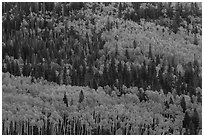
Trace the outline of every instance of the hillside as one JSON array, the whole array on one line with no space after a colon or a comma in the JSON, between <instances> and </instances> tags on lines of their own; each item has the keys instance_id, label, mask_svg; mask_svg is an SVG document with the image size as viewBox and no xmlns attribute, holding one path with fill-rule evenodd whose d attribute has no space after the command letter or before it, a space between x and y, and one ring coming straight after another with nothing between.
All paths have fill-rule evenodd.
<instances>
[{"instance_id":1,"label":"hillside","mask_svg":"<svg viewBox=\"0 0 204 137\"><path fill-rule=\"evenodd\" d=\"M31 82L31 77L14 77L7 73L3 73L2 94L3 98L2 113L3 111L2 120L3 124L2 129L3 129L2 134L19 134L23 135L34 134L55 134L59 135L68 134L76 135L85 134L118 134L131 135L138 134L145 135L149 134L153 135L166 134L172 134L177 135L182 134L186 134L184 123L188 123L191 117L193 122L199 117L198 122L196 134L201 134L202 120L202 108L200 100L195 96L191 98L187 95L183 95L179 96L174 93L165 95L162 91L156 92L149 90L144 91L144 90L136 88L124 88L126 94L120 97L116 95L117 90L113 91L108 87L104 88L100 87L96 90L85 87L59 85L42 80L34 83ZM190 134L195 134L194 130L190 128ZM196 92L202 92L199 87ZM83 98L81 97L80 92L83 91ZM67 98L67 105L64 101L64 98ZM80 98L82 98L82 102L80 102Z\"/></svg>"},{"instance_id":2,"label":"hillside","mask_svg":"<svg viewBox=\"0 0 204 137\"><path fill-rule=\"evenodd\" d=\"M77 134L183 134L202 134L202 59L202 8L201 3L156 2L152 3L133 2L129 3L112 2L108 3L99 2L95 3L79 2L59 2L55 3L36 2L32 3L2 2L2 92L3 134Z\"/></svg>"}]
</instances>

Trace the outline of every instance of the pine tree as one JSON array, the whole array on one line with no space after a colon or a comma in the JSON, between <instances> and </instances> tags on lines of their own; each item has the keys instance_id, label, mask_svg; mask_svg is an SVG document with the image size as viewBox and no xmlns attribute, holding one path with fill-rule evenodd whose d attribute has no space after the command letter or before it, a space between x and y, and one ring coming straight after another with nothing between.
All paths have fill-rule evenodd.
<instances>
[{"instance_id":1,"label":"pine tree","mask_svg":"<svg viewBox=\"0 0 204 137\"><path fill-rule=\"evenodd\" d=\"M185 112L185 114L183 122L183 127L187 129L189 128L190 117L189 116L188 112Z\"/></svg>"},{"instance_id":2,"label":"pine tree","mask_svg":"<svg viewBox=\"0 0 204 137\"><path fill-rule=\"evenodd\" d=\"M72 98L71 97L70 105L72 106L74 103Z\"/></svg>"},{"instance_id":3,"label":"pine tree","mask_svg":"<svg viewBox=\"0 0 204 137\"><path fill-rule=\"evenodd\" d=\"M66 92L64 92L63 102L65 103L68 108L68 100L66 94Z\"/></svg>"},{"instance_id":4,"label":"pine tree","mask_svg":"<svg viewBox=\"0 0 204 137\"><path fill-rule=\"evenodd\" d=\"M183 113L185 113L186 109L186 102L184 96L183 96L181 100L180 104L183 110Z\"/></svg>"},{"instance_id":5,"label":"pine tree","mask_svg":"<svg viewBox=\"0 0 204 137\"><path fill-rule=\"evenodd\" d=\"M156 56L156 67L159 63L160 65L160 58L159 54L157 55Z\"/></svg>"},{"instance_id":6,"label":"pine tree","mask_svg":"<svg viewBox=\"0 0 204 137\"><path fill-rule=\"evenodd\" d=\"M198 39L195 33L194 35L194 39L193 44L198 45L199 43L198 44Z\"/></svg>"},{"instance_id":7,"label":"pine tree","mask_svg":"<svg viewBox=\"0 0 204 137\"><path fill-rule=\"evenodd\" d=\"M63 72L63 84L67 85L68 84L67 79L67 69L68 68L64 67Z\"/></svg>"},{"instance_id":8,"label":"pine tree","mask_svg":"<svg viewBox=\"0 0 204 137\"><path fill-rule=\"evenodd\" d=\"M35 77L31 76L31 83L32 83L36 82L34 80L34 78Z\"/></svg>"},{"instance_id":9,"label":"pine tree","mask_svg":"<svg viewBox=\"0 0 204 137\"><path fill-rule=\"evenodd\" d=\"M133 42L133 46L136 50L137 46L137 43L135 39Z\"/></svg>"},{"instance_id":10,"label":"pine tree","mask_svg":"<svg viewBox=\"0 0 204 137\"><path fill-rule=\"evenodd\" d=\"M172 97L170 97L169 105L170 104L174 104Z\"/></svg>"},{"instance_id":11,"label":"pine tree","mask_svg":"<svg viewBox=\"0 0 204 137\"><path fill-rule=\"evenodd\" d=\"M194 110L194 112L192 117L192 121L194 125L195 130L195 134L197 134L197 131L199 127L199 116L197 111L195 107Z\"/></svg>"},{"instance_id":12,"label":"pine tree","mask_svg":"<svg viewBox=\"0 0 204 137\"><path fill-rule=\"evenodd\" d=\"M151 60L153 56L152 55L152 48L150 43L149 48L149 52L148 56Z\"/></svg>"},{"instance_id":13,"label":"pine tree","mask_svg":"<svg viewBox=\"0 0 204 137\"><path fill-rule=\"evenodd\" d=\"M112 55L111 62L109 71L110 77L110 83L112 87L115 82L117 73L116 72L115 60L113 56Z\"/></svg>"},{"instance_id":14,"label":"pine tree","mask_svg":"<svg viewBox=\"0 0 204 137\"><path fill-rule=\"evenodd\" d=\"M16 74L14 75L19 76L21 75L20 68L18 62L16 62Z\"/></svg>"},{"instance_id":15,"label":"pine tree","mask_svg":"<svg viewBox=\"0 0 204 137\"><path fill-rule=\"evenodd\" d=\"M6 73L4 72L6 72L6 68L3 62L2 64L2 72Z\"/></svg>"},{"instance_id":16,"label":"pine tree","mask_svg":"<svg viewBox=\"0 0 204 137\"><path fill-rule=\"evenodd\" d=\"M122 16L122 5L120 1L118 9L119 10L118 13L118 17L121 18Z\"/></svg>"},{"instance_id":17,"label":"pine tree","mask_svg":"<svg viewBox=\"0 0 204 137\"><path fill-rule=\"evenodd\" d=\"M127 62L130 58L129 53L127 48L126 50L125 53L125 55L127 59Z\"/></svg>"},{"instance_id":18,"label":"pine tree","mask_svg":"<svg viewBox=\"0 0 204 137\"><path fill-rule=\"evenodd\" d=\"M27 76L27 65L24 63L22 72L23 76Z\"/></svg>"},{"instance_id":19,"label":"pine tree","mask_svg":"<svg viewBox=\"0 0 204 137\"><path fill-rule=\"evenodd\" d=\"M84 99L84 94L82 90L81 89L79 96L79 103L82 103Z\"/></svg>"},{"instance_id":20,"label":"pine tree","mask_svg":"<svg viewBox=\"0 0 204 137\"><path fill-rule=\"evenodd\" d=\"M195 126L192 120L191 119L189 125L190 135L195 135Z\"/></svg>"},{"instance_id":21,"label":"pine tree","mask_svg":"<svg viewBox=\"0 0 204 137\"><path fill-rule=\"evenodd\" d=\"M198 92L197 97L197 102L202 103L202 97L200 92Z\"/></svg>"}]
</instances>

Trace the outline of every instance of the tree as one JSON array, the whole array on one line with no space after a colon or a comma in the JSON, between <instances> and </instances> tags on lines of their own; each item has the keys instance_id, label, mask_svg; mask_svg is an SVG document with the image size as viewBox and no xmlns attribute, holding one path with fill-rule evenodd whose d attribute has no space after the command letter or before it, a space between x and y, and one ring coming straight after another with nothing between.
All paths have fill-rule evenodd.
<instances>
[{"instance_id":1,"label":"tree","mask_svg":"<svg viewBox=\"0 0 204 137\"><path fill-rule=\"evenodd\" d=\"M152 48L150 43L149 48L149 52L148 56L151 60L153 56L152 55Z\"/></svg>"},{"instance_id":2,"label":"tree","mask_svg":"<svg viewBox=\"0 0 204 137\"><path fill-rule=\"evenodd\" d=\"M71 97L70 105L72 106L74 103L72 98Z\"/></svg>"},{"instance_id":3,"label":"tree","mask_svg":"<svg viewBox=\"0 0 204 137\"><path fill-rule=\"evenodd\" d=\"M191 121L193 120L190 120L189 127L190 133L191 135L195 135L195 127L193 122Z\"/></svg>"},{"instance_id":4,"label":"tree","mask_svg":"<svg viewBox=\"0 0 204 137\"><path fill-rule=\"evenodd\" d=\"M66 92L64 92L63 102L65 103L68 108L68 100L66 94Z\"/></svg>"},{"instance_id":5,"label":"tree","mask_svg":"<svg viewBox=\"0 0 204 137\"><path fill-rule=\"evenodd\" d=\"M181 100L180 104L183 110L183 113L185 113L186 109L186 102L184 96L183 96Z\"/></svg>"},{"instance_id":6,"label":"tree","mask_svg":"<svg viewBox=\"0 0 204 137\"><path fill-rule=\"evenodd\" d=\"M84 94L82 90L81 89L79 96L79 103L82 103L84 99Z\"/></svg>"},{"instance_id":7,"label":"tree","mask_svg":"<svg viewBox=\"0 0 204 137\"><path fill-rule=\"evenodd\" d=\"M183 127L187 129L189 128L190 117L189 116L188 112L185 112L185 114L183 122Z\"/></svg>"},{"instance_id":8,"label":"tree","mask_svg":"<svg viewBox=\"0 0 204 137\"><path fill-rule=\"evenodd\" d=\"M28 76L28 68L27 64L24 63L22 72L23 76Z\"/></svg>"},{"instance_id":9,"label":"tree","mask_svg":"<svg viewBox=\"0 0 204 137\"><path fill-rule=\"evenodd\" d=\"M172 97L170 97L169 105L170 104L174 104Z\"/></svg>"},{"instance_id":10,"label":"tree","mask_svg":"<svg viewBox=\"0 0 204 137\"><path fill-rule=\"evenodd\" d=\"M110 77L110 83L112 87L115 82L117 73L116 72L115 60L113 56L112 55L111 62L109 71Z\"/></svg>"},{"instance_id":11,"label":"tree","mask_svg":"<svg viewBox=\"0 0 204 137\"><path fill-rule=\"evenodd\" d=\"M129 53L127 48L126 50L125 53L125 55L127 59L127 62L130 58Z\"/></svg>"},{"instance_id":12,"label":"tree","mask_svg":"<svg viewBox=\"0 0 204 137\"><path fill-rule=\"evenodd\" d=\"M198 45L199 43L198 44L198 39L195 33L194 35L194 39L193 43L194 45Z\"/></svg>"},{"instance_id":13,"label":"tree","mask_svg":"<svg viewBox=\"0 0 204 137\"><path fill-rule=\"evenodd\" d=\"M200 92L198 92L197 97L197 102L202 103L202 96Z\"/></svg>"},{"instance_id":14,"label":"tree","mask_svg":"<svg viewBox=\"0 0 204 137\"><path fill-rule=\"evenodd\" d=\"M175 3L178 4L176 6L177 8L175 10L175 14L173 18L172 28L174 33L178 33L176 32L180 29L178 29L180 25L181 21L181 19L179 11L179 6L180 8L179 3Z\"/></svg>"},{"instance_id":15,"label":"tree","mask_svg":"<svg viewBox=\"0 0 204 137\"><path fill-rule=\"evenodd\" d=\"M15 68L16 72L15 75L18 76L22 75L21 74L20 69L18 62L16 62L16 70Z\"/></svg>"},{"instance_id":16,"label":"tree","mask_svg":"<svg viewBox=\"0 0 204 137\"><path fill-rule=\"evenodd\" d=\"M64 67L63 72L63 84L67 85L68 84L67 79L67 69L68 68Z\"/></svg>"},{"instance_id":17,"label":"tree","mask_svg":"<svg viewBox=\"0 0 204 137\"><path fill-rule=\"evenodd\" d=\"M195 107L194 110L194 112L192 117L192 121L194 125L195 130L195 134L197 134L197 130L199 127L199 116L197 111Z\"/></svg>"}]
</instances>

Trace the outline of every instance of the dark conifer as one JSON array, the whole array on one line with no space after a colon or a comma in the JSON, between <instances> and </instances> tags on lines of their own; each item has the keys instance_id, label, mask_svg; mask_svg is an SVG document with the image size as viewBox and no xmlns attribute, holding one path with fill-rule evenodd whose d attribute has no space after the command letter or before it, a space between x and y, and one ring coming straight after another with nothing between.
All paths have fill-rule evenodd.
<instances>
[{"instance_id":1,"label":"dark conifer","mask_svg":"<svg viewBox=\"0 0 204 137\"><path fill-rule=\"evenodd\" d=\"M64 102L67 107L68 107L68 100L66 94L66 92L64 92L63 102Z\"/></svg>"},{"instance_id":2,"label":"dark conifer","mask_svg":"<svg viewBox=\"0 0 204 137\"><path fill-rule=\"evenodd\" d=\"M152 55L152 48L150 43L149 48L149 52L148 56L151 60L153 56Z\"/></svg>"},{"instance_id":3,"label":"dark conifer","mask_svg":"<svg viewBox=\"0 0 204 137\"><path fill-rule=\"evenodd\" d=\"M170 104L174 104L172 97L170 97L169 105Z\"/></svg>"},{"instance_id":4,"label":"dark conifer","mask_svg":"<svg viewBox=\"0 0 204 137\"><path fill-rule=\"evenodd\" d=\"M81 89L79 96L79 103L82 103L84 99L84 95L82 90Z\"/></svg>"},{"instance_id":5,"label":"dark conifer","mask_svg":"<svg viewBox=\"0 0 204 137\"><path fill-rule=\"evenodd\" d=\"M195 134L197 134L197 131L199 127L199 116L197 111L195 107L194 112L192 117L192 121L194 125L195 130Z\"/></svg>"},{"instance_id":6,"label":"dark conifer","mask_svg":"<svg viewBox=\"0 0 204 137\"><path fill-rule=\"evenodd\" d=\"M180 104L183 110L183 113L185 113L186 109L186 102L184 96L183 96L181 100Z\"/></svg>"},{"instance_id":7,"label":"dark conifer","mask_svg":"<svg viewBox=\"0 0 204 137\"><path fill-rule=\"evenodd\" d=\"M125 55L127 59L127 62L130 58L130 56L128 50L126 48Z\"/></svg>"},{"instance_id":8,"label":"dark conifer","mask_svg":"<svg viewBox=\"0 0 204 137\"><path fill-rule=\"evenodd\" d=\"M16 62L16 67L15 71L16 69L16 74L14 75L19 76L21 75L20 68L18 62Z\"/></svg>"},{"instance_id":9,"label":"dark conifer","mask_svg":"<svg viewBox=\"0 0 204 137\"><path fill-rule=\"evenodd\" d=\"M63 72L63 84L67 85L68 84L67 81L67 69L68 68L64 67Z\"/></svg>"},{"instance_id":10,"label":"dark conifer","mask_svg":"<svg viewBox=\"0 0 204 137\"><path fill-rule=\"evenodd\" d=\"M190 117L189 116L188 112L185 112L185 114L183 122L183 128L187 128L185 129L189 128Z\"/></svg>"}]
</instances>

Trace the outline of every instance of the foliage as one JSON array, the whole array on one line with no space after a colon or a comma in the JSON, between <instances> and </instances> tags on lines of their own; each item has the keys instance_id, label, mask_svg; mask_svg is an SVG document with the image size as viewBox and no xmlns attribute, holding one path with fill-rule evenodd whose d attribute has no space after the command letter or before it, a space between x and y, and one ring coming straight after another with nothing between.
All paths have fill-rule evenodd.
<instances>
[{"instance_id":1,"label":"foliage","mask_svg":"<svg viewBox=\"0 0 204 137\"><path fill-rule=\"evenodd\" d=\"M179 102L181 97L173 97L171 93L165 95L161 92L155 92L150 90L142 92L145 92L149 98L145 101L143 100L139 101L140 91L136 88L128 88L127 90L129 93L120 97L110 95L105 93L104 89L100 87L96 90L85 87L58 85L42 80L41 80L36 83L31 83L31 77L16 77L12 76L8 73L3 73L2 78L3 85L2 86L2 95L3 99L2 110L2 134L7 134L14 135L12 134L30 135L34 134L41 135L45 135L54 134L59 135L66 134L70 135L111 134L120 134L124 135L137 134L156 134L154 135L162 134L198 134L201 129L201 111L197 111L202 107L200 103L192 103L184 114L183 110ZM84 94L84 100L79 105L78 101L80 97L78 95L82 93ZM165 105L165 101L169 102L172 99L176 103L170 104L168 109ZM68 107L64 102L67 97ZM192 119L191 122L190 124L188 119ZM22 79L24 82L20 83Z\"/></svg>"}]
</instances>

